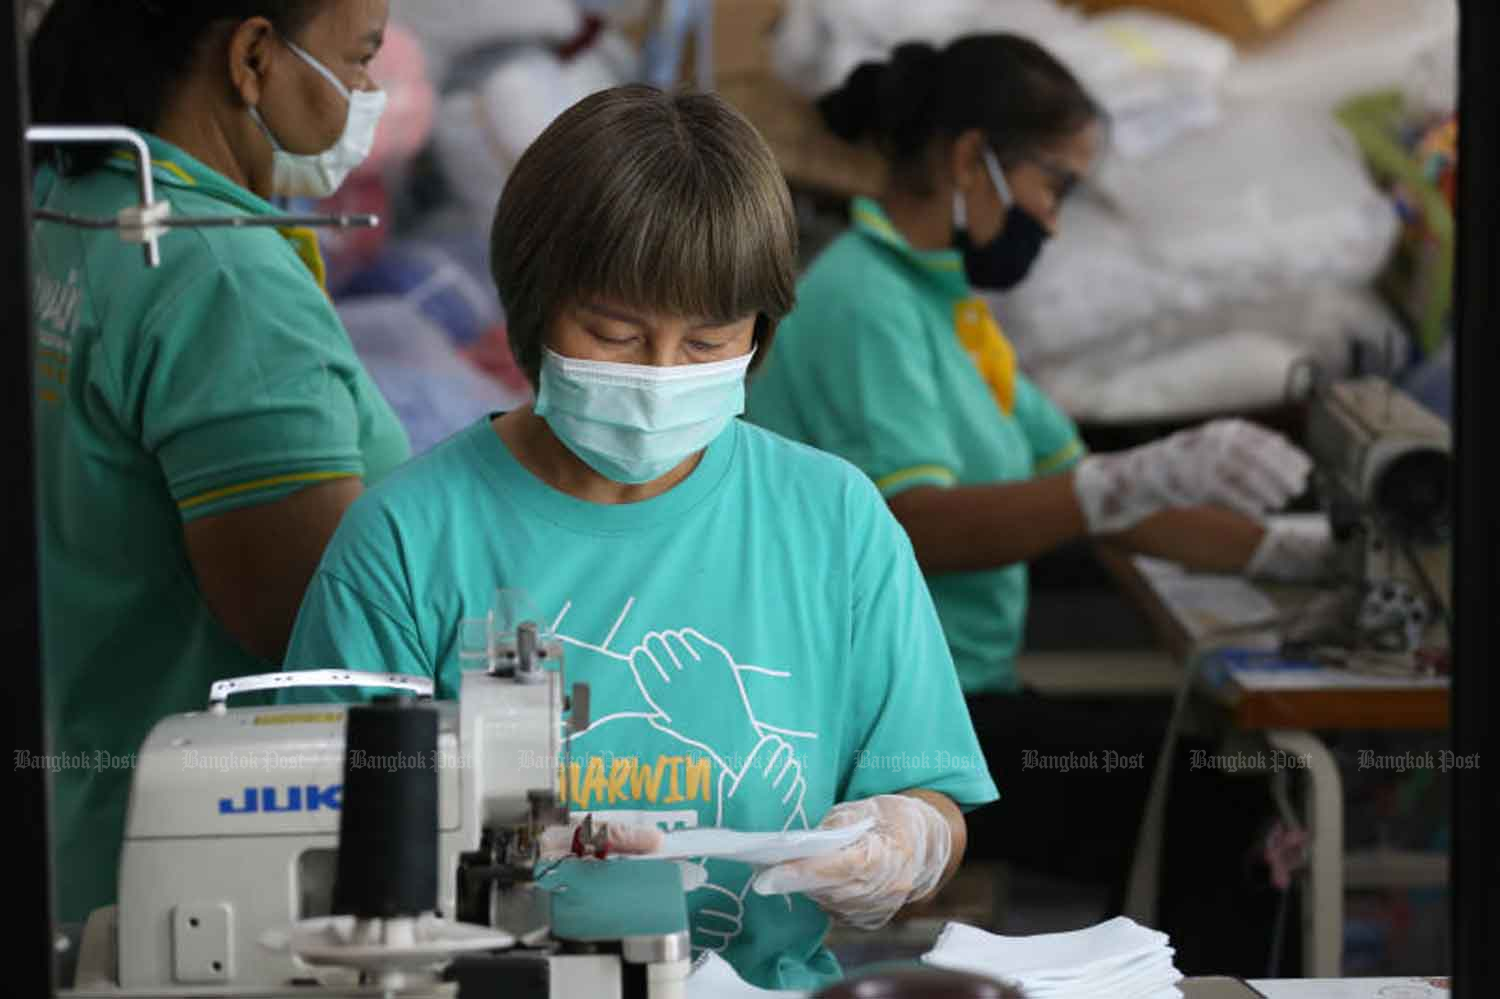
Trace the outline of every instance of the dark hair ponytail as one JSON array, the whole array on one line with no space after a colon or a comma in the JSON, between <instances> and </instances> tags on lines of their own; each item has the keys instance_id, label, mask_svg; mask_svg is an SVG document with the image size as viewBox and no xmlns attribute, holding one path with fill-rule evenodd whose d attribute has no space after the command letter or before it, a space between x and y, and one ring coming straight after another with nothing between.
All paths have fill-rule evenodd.
<instances>
[{"instance_id":1,"label":"dark hair ponytail","mask_svg":"<svg viewBox=\"0 0 1500 999\"><path fill-rule=\"evenodd\" d=\"M898 46L887 63L865 63L859 66L842 87L818 101L819 109L832 132L850 142L873 136L883 145L897 148L924 147L933 134L931 106L935 98L942 68L940 52L926 43L908 43Z\"/></svg>"},{"instance_id":2,"label":"dark hair ponytail","mask_svg":"<svg viewBox=\"0 0 1500 999\"><path fill-rule=\"evenodd\" d=\"M204 40L214 26L265 16L288 38L299 34L324 0L54 0L29 47L29 81L33 123L71 125L94 124L117 125L144 131L155 130L175 86L188 74ZM80 174L99 167L111 152L96 146L68 146L39 149L38 157L52 157L66 173Z\"/></svg>"},{"instance_id":3,"label":"dark hair ponytail","mask_svg":"<svg viewBox=\"0 0 1500 999\"><path fill-rule=\"evenodd\" d=\"M1105 114L1071 72L1036 43L1015 35L999 34L962 37L940 51L922 42L899 45L887 63L862 63L839 88L818 101L818 108L831 131L848 141L870 138L889 160L897 182L923 192L929 188L926 157L935 137L953 138L973 128L981 129L1002 161L1027 153L1039 145L1067 137Z\"/></svg>"}]
</instances>

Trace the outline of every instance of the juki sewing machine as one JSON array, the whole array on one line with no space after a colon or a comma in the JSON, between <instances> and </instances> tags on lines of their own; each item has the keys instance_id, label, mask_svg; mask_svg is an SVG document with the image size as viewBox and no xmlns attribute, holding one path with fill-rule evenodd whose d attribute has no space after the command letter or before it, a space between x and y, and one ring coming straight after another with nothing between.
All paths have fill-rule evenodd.
<instances>
[{"instance_id":1,"label":"juki sewing machine","mask_svg":"<svg viewBox=\"0 0 1500 999\"><path fill-rule=\"evenodd\" d=\"M344 995L678 997L691 966L681 870L667 860L605 863L584 856L540 863L541 831L570 823L556 780L567 749L563 732L588 726L588 690L583 684L564 692L560 645L546 641L529 622L507 631L489 621L485 643L486 667L464 672L459 702L431 703L432 682L411 677L334 671L266 675L216 683L208 710L166 718L148 735L134 775L120 867L118 905L93 913L84 932L73 995L294 996L318 999ZM229 708L227 698L243 692L315 685L394 688L420 700L388 703ZM587 821L573 833L574 853L599 852L605 840Z\"/></svg>"},{"instance_id":2,"label":"juki sewing machine","mask_svg":"<svg viewBox=\"0 0 1500 999\"><path fill-rule=\"evenodd\" d=\"M1448 647L1452 448L1449 426L1384 379L1371 377L1323 386L1314 393L1308 418L1307 445L1318 469L1317 478L1337 546L1338 577L1347 583L1350 648L1407 671L1431 672L1423 653Z\"/></svg>"}]
</instances>

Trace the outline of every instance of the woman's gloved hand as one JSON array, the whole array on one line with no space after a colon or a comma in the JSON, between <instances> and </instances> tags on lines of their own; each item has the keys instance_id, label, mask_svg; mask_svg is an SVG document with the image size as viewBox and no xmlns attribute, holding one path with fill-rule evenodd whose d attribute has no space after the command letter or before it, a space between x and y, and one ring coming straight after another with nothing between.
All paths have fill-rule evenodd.
<instances>
[{"instance_id":1,"label":"woman's gloved hand","mask_svg":"<svg viewBox=\"0 0 1500 999\"><path fill-rule=\"evenodd\" d=\"M764 895L803 893L836 918L861 929L877 929L889 921L903 906L932 892L940 882L949 862L952 845L949 823L936 807L918 798L902 795L881 795L872 798L835 805L825 816L819 828L835 828L874 818L874 826L858 840L838 852L826 856L784 863L763 871L753 880L756 893Z\"/></svg>"},{"instance_id":2,"label":"woman's gloved hand","mask_svg":"<svg viewBox=\"0 0 1500 999\"><path fill-rule=\"evenodd\" d=\"M1296 583L1310 583L1328 580L1334 575L1336 548L1330 525L1325 517L1312 518L1272 518L1265 526L1265 534L1245 570L1249 577L1275 582Z\"/></svg>"},{"instance_id":3,"label":"woman's gloved hand","mask_svg":"<svg viewBox=\"0 0 1500 999\"><path fill-rule=\"evenodd\" d=\"M1281 507L1304 490L1313 464L1305 454L1280 435L1241 420L1219 420L1128 451L1085 457L1074 472L1074 489L1092 534L1116 534L1165 509L1205 505L1223 506L1254 518Z\"/></svg>"}]
</instances>

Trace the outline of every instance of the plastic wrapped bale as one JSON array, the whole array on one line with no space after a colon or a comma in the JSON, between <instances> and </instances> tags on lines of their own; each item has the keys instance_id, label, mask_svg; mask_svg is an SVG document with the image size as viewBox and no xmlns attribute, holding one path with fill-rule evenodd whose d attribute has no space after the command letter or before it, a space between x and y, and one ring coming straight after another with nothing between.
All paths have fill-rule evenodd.
<instances>
[{"instance_id":1,"label":"plastic wrapped bale","mask_svg":"<svg viewBox=\"0 0 1500 999\"><path fill-rule=\"evenodd\" d=\"M504 51L477 87L448 93L441 103L435 128L434 146L441 173L455 197L472 218L490 220L505 182L519 157L559 114L588 95L628 81L636 72L637 54L629 42L615 32L602 31L591 45L565 61L548 48L526 47Z\"/></svg>"},{"instance_id":2,"label":"plastic wrapped bale","mask_svg":"<svg viewBox=\"0 0 1500 999\"><path fill-rule=\"evenodd\" d=\"M1293 29L1245 52L1224 81L1224 98L1237 102L1305 106L1328 112L1350 98L1377 90L1418 88L1430 99L1449 109L1455 106L1456 95L1459 13L1457 0L1326 0L1309 8Z\"/></svg>"},{"instance_id":3,"label":"plastic wrapped bale","mask_svg":"<svg viewBox=\"0 0 1500 999\"><path fill-rule=\"evenodd\" d=\"M1151 158L1129 163L1115 160L1099 180L1126 215L1147 249L1174 270L1206 282L1220 299L1252 299L1321 282L1366 284L1381 271L1394 245L1400 223L1388 199L1371 179L1354 138L1322 112L1260 108L1236 113L1211 130L1194 134Z\"/></svg>"},{"instance_id":4,"label":"plastic wrapped bale","mask_svg":"<svg viewBox=\"0 0 1500 999\"><path fill-rule=\"evenodd\" d=\"M1099 199L1081 194L1064 203L1056 236L1048 241L1027 279L1009 293L990 294L996 317L1014 345L1023 368L1028 369L1079 355L1143 327L1165 313L1198 311L1211 303L1213 293L1199 280L1175 273L1145 247L1126 216Z\"/></svg>"},{"instance_id":5,"label":"plastic wrapped bale","mask_svg":"<svg viewBox=\"0 0 1500 999\"><path fill-rule=\"evenodd\" d=\"M480 372L460 355L442 329L405 300L389 296L345 301L338 310L357 352L375 382L407 430L415 454L419 454L489 413L510 410L527 399Z\"/></svg>"},{"instance_id":6,"label":"plastic wrapped bale","mask_svg":"<svg viewBox=\"0 0 1500 999\"><path fill-rule=\"evenodd\" d=\"M1077 420L1098 424L1182 420L1229 413L1247 413L1282 405L1299 366L1309 360L1333 378L1362 374L1394 375L1407 366L1412 347L1401 319L1371 289L1320 286L1258 302L1224 303L1195 312L1163 314L1080 348L1023 364L1036 383Z\"/></svg>"},{"instance_id":7,"label":"plastic wrapped bale","mask_svg":"<svg viewBox=\"0 0 1500 999\"><path fill-rule=\"evenodd\" d=\"M342 300L376 297L396 297L403 300L444 331L454 346L462 347L472 344L491 328L503 323L503 312L493 289L484 277L471 271L457 254L437 243L409 241L394 245L344 285L340 295Z\"/></svg>"},{"instance_id":8,"label":"plastic wrapped bale","mask_svg":"<svg viewBox=\"0 0 1500 999\"><path fill-rule=\"evenodd\" d=\"M473 51L506 43L559 43L574 37L580 30L583 15L573 0L528 0L524 2L477 2L473 0L420 0L421 16L412 19L411 26L420 38L432 64L434 79L443 80L454 61Z\"/></svg>"}]
</instances>

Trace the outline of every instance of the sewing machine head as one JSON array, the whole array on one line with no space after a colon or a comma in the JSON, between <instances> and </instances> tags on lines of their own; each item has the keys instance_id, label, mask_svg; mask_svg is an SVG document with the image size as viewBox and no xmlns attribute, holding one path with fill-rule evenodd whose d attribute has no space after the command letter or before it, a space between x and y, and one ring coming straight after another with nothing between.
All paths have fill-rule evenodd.
<instances>
[{"instance_id":1,"label":"sewing machine head","mask_svg":"<svg viewBox=\"0 0 1500 999\"><path fill-rule=\"evenodd\" d=\"M1449 600L1448 547L1451 513L1452 444L1449 428L1442 420L1381 378L1366 378L1321 387L1311 399L1306 442L1318 468L1318 483L1339 549L1339 574L1356 589L1352 623L1358 647L1377 653L1409 657L1434 643L1447 644L1444 625Z\"/></svg>"},{"instance_id":2,"label":"sewing machine head","mask_svg":"<svg viewBox=\"0 0 1500 999\"><path fill-rule=\"evenodd\" d=\"M216 684L208 710L166 718L148 735L134 775L121 860L118 904L91 917L80 955L76 995L119 995L122 990L203 987L261 995L284 988L307 997L378 981L388 989L426 982L415 994L441 994L444 987L429 973L461 954L505 954L503 959L470 956L462 966L486 980L509 974L550 983L551 994L619 995L622 975L632 967L666 981L686 977L688 952L686 910L677 866L643 861L619 865L580 860L539 866L542 832L570 821L557 782L566 765L566 732L587 727L587 690L581 684L564 694L561 648L529 623L511 627L490 617L476 627L483 637L464 674L458 702L432 703L428 681L341 671L277 674ZM401 687L413 703L228 708L227 697L242 691L328 684ZM608 894L615 869L660 898L654 924L583 916L590 898ZM413 718L423 736L393 743L356 735L372 721L410 731ZM602 868L579 875L570 865Z\"/></svg>"}]
</instances>

